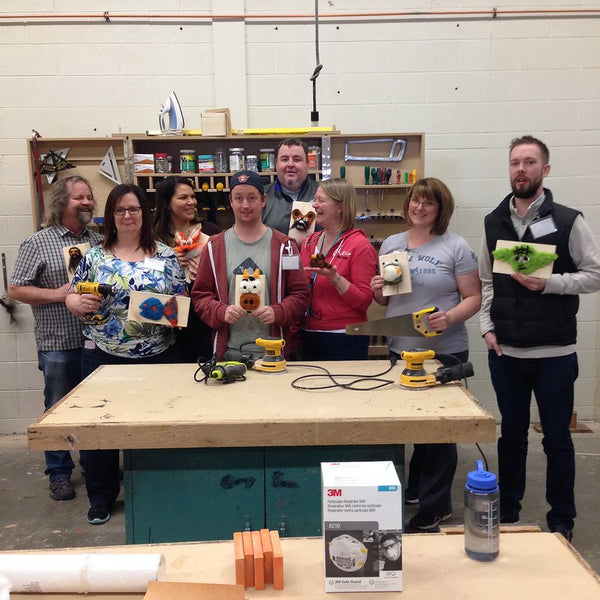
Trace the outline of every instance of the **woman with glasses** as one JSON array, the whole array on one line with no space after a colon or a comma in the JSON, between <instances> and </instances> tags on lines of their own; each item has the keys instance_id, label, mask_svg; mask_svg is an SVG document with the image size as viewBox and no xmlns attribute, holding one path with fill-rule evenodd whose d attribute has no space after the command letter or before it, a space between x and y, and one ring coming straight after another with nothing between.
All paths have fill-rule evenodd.
<instances>
[{"instance_id":1,"label":"woman with glasses","mask_svg":"<svg viewBox=\"0 0 600 600\"><path fill-rule=\"evenodd\" d=\"M181 176L169 176L158 185L154 221L154 231L159 240L175 249L176 256L185 273L189 294L195 280L201 253L206 242L210 236L220 232L220 227L209 221L199 221L197 210L197 201L191 180ZM211 329L201 321L196 312L192 309L189 314L187 327L176 330L176 348L179 362L195 362L200 358L208 360L212 354ZM193 242L190 246L180 245L182 237Z\"/></svg>"},{"instance_id":2,"label":"woman with glasses","mask_svg":"<svg viewBox=\"0 0 600 600\"><path fill-rule=\"evenodd\" d=\"M380 249L380 257L395 252L407 252L412 292L388 296L383 295L384 280L382 275L376 275L371 282L375 300L386 308L386 317L408 314L433 306L440 310L428 316L429 328L442 334L432 337L425 337L415 332L415 336L387 337L391 357L397 359L403 350L416 349L430 349L435 351L437 360L449 365L468 360L468 341L465 321L478 312L481 304L481 286L478 274L477 257L463 238L447 230L454 208L454 200L448 187L438 179L425 177L414 184L404 201L404 216L409 226L408 230L391 236L384 241ZM451 488L457 462L456 444L416 444L410 464L408 483L405 494L406 503L419 504L419 510L409 523L409 528L414 531L436 531L440 522L451 517Z\"/></svg>"},{"instance_id":3,"label":"woman with glasses","mask_svg":"<svg viewBox=\"0 0 600 600\"><path fill-rule=\"evenodd\" d=\"M171 347L174 342L173 328L168 326L127 320L131 291L140 291L171 295L186 294L185 277L172 248L155 239L152 229L152 215L144 193L138 186L122 184L112 189L107 199L104 216L105 237L102 244L90 249L79 263L73 279L73 288L66 300L68 309L87 323L84 329L85 342L82 352L82 377L89 375L100 365L109 364L156 363L173 362ZM119 463L117 450L85 451L86 486L91 506L87 519L90 524L100 524L109 520L112 506L119 492ZM77 284L83 282L106 284L113 290L103 298L89 293L76 294Z\"/></svg>"}]
</instances>

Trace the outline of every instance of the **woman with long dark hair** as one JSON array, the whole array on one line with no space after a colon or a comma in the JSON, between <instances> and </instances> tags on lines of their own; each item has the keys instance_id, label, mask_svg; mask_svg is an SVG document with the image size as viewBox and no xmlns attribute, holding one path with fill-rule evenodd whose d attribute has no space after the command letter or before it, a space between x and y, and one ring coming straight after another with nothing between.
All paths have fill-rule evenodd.
<instances>
[{"instance_id":1,"label":"woman with long dark hair","mask_svg":"<svg viewBox=\"0 0 600 600\"><path fill-rule=\"evenodd\" d=\"M186 275L188 293L195 280L200 257L204 246L210 235L220 232L220 227L209 221L200 221L197 211L197 201L191 180L181 176L168 176L158 185L157 190L154 223L154 232L159 240L174 248L177 257ZM207 360L212 356L211 330L198 316L192 308L189 314L187 327L176 330L176 349L179 362L195 362L200 358Z\"/></svg>"}]
</instances>

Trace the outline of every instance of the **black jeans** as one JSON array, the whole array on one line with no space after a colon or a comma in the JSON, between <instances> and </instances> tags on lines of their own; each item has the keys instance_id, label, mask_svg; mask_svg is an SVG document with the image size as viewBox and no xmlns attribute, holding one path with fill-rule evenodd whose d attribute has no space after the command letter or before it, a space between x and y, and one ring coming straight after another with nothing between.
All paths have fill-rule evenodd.
<instances>
[{"instance_id":1,"label":"black jeans","mask_svg":"<svg viewBox=\"0 0 600 600\"><path fill-rule=\"evenodd\" d=\"M571 529L576 515L574 493L575 471L574 448L569 427L574 404L574 383L578 375L577 354L537 359L519 359L504 355L499 357L490 349L488 356L490 372L501 415L501 436L498 441L499 478L501 511L518 514L525 491L526 481L526 464L532 392L535 396L538 407L543 434L542 444L547 458L546 499L551 508L546 515L548 527L553 531L559 526Z\"/></svg>"},{"instance_id":2,"label":"black jeans","mask_svg":"<svg viewBox=\"0 0 600 600\"><path fill-rule=\"evenodd\" d=\"M419 498L419 513L429 516L442 517L452 513L451 489L457 465L457 447L455 443L441 443L437 444L415 444L409 467L406 490L407 495ZM435 356L444 366L451 366L468 360L468 350L450 355ZM394 356L398 357L397 353L391 352Z\"/></svg>"}]
</instances>

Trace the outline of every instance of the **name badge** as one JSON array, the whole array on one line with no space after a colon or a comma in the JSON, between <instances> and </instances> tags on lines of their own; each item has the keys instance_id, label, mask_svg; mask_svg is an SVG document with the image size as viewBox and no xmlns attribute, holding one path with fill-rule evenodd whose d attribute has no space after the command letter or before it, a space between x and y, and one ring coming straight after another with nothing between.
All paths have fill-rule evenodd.
<instances>
[{"instance_id":1,"label":"name badge","mask_svg":"<svg viewBox=\"0 0 600 600\"><path fill-rule=\"evenodd\" d=\"M299 254L294 254L294 247L291 241L288 241L287 245L284 249L281 262L282 270L298 270L300 267L300 259Z\"/></svg>"},{"instance_id":2,"label":"name badge","mask_svg":"<svg viewBox=\"0 0 600 600\"><path fill-rule=\"evenodd\" d=\"M149 270L164 272L165 266L164 261L156 258L150 257L145 257L144 262L144 267Z\"/></svg>"},{"instance_id":3,"label":"name badge","mask_svg":"<svg viewBox=\"0 0 600 600\"><path fill-rule=\"evenodd\" d=\"M300 267L300 259L298 254L290 256L286 255L282 256L282 270L298 270Z\"/></svg>"},{"instance_id":4,"label":"name badge","mask_svg":"<svg viewBox=\"0 0 600 600\"><path fill-rule=\"evenodd\" d=\"M532 235L535 239L551 234L557 231L557 228L553 219L551 215L540 220L534 222L529 225L529 229Z\"/></svg>"}]
</instances>

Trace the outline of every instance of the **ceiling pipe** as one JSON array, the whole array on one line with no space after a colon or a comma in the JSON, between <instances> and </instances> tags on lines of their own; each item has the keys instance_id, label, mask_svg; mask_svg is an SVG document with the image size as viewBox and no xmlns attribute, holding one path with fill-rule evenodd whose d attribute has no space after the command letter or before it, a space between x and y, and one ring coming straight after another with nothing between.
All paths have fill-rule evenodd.
<instances>
[{"instance_id":1,"label":"ceiling pipe","mask_svg":"<svg viewBox=\"0 0 600 600\"><path fill-rule=\"evenodd\" d=\"M111 13L105 11L101 13L62 13L0 14L0 24L17 21L30 22L72 20L96 20L101 23L111 23L134 20L155 21L169 20L184 21L195 20L211 22L217 20L274 21L289 20L314 21L315 15L311 13L293 14L241 14L237 15L225 14L215 14L127 13ZM423 11L402 11L343 13L328 13L319 15L321 19L349 20L378 19L424 19L441 17L450 18L477 18L488 17L494 19L501 17L524 18L528 17L535 18L546 17L550 18L571 17L585 18L600 16L600 9L502 9L492 8L483 10Z\"/></svg>"}]
</instances>

